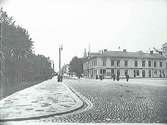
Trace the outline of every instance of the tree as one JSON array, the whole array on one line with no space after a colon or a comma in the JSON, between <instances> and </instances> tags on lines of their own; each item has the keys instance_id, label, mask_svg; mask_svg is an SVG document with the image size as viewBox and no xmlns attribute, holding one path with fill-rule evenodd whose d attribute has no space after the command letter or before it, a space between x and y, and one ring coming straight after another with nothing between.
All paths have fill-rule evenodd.
<instances>
[{"instance_id":1,"label":"tree","mask_svg":"<svg viewBox=\"0 0 167 125\"><path fill-rule=\"evenodd\" d=\"M80 76L83 72L83 59L82 58L78 58L76 55L75 58L74 56L70 62L70 66L69 64L70 69L70 73L74 73L73 72L77 74L77 76Z\"/></svg>"},{"instance_id":2,"label":"tree","mask_svg":"<svg viewBox=\"0 0 167 125\"><path fill-rule=\"evenodd\" d=\"M2 49L4 58L5 68L4 73L6 81L6 85L11 86L8 88L12 88L14 86L22 85L20 84L25 81L28 82L33 82L46 80L52 77L54 70L51 65L51 61L49 58L42 55L35 55L33 52L33 43L34 43L30 37L27 30L21 27L22 26L15 25L15 22L12 17L9 17L6 12L1 9L0 12L0 18L2 22L2 45L3 43Z\"/></svg>"}]
</instances>

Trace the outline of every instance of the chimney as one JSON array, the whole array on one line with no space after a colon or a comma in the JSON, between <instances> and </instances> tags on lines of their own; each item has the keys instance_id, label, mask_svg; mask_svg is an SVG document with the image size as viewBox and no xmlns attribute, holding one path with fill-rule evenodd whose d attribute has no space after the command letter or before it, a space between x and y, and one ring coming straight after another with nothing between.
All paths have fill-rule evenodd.
<instances>
[{"instance_id":1,"label":"chimney","mask_svg":"<svg viewBox=\"0 0 167 125\"><path fill-rule=\"evenodd\" d=\"M123 52L127 52L127 50L125 49L123 49Z\"/></svg>"},{"instance_id":2,"label":"chimney","mask_svg":"<svg viewBox=\"0 0 167 125\"><path fill-rule=\"evenodd\" d=\"M150 54L153 54L153 51L151 49Z\"/></svg>"}]
</instances>

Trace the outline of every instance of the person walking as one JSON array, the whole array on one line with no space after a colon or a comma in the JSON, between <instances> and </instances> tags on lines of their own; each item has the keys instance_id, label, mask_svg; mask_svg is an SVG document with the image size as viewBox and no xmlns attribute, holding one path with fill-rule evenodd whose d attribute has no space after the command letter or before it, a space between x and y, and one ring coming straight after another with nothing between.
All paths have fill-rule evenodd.
<instances>
[{"instance_id":1,"label":"person walking","mask_svg":"<svg viewBox=\"0 0 167 125\"><path fill-rule=\"evenodd\" d=\"M96 79L98 79L98 75L96 75Z\"/></svg>"},{"instance_id":2,"label":"person walking","mask_svg":"<svg viewBox=\"0 0 167 125\"><path fill-rule=\"evenodd\" d=\"M117 81L119 81L120 77L119 79L119 74L117 74Z\"/></svg>"},{"instance_id":3,"label":"person walking","mask_svg":"<svg viewBox=\"0 0 167 125\"><path fill-rule=\"evenodd\" d=\"M126 74L126 79L127 83L129 79L129 75L127 74Z\"/></svg>"},{"instance_id":4,"label":"person walking","mask_svg":"<svg viewBox=\"0 0 167 125\"><path fill-rule=\"evenodd\" d=\"M100 76L100 80L104 79L102 78L102 74L100 74L99 78Z\"/></svg>"},{"instance_id":5,"label":"person walking","mask_svg":"<svg viewBox=\"0 0 167 125\"><path fill-rule=\"evenodd\" d=\"M115 74L112 75L113 81L115 81Z\"/></svg>"}]
</instances>

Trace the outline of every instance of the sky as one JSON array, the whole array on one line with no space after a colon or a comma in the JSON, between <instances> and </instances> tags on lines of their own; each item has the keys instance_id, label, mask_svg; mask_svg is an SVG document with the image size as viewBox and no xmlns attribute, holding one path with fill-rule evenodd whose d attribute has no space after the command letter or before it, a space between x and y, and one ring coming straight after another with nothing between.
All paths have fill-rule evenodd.
<instances>
[{"instance_id":1,"label":"sky","mask_svg":"<svg viewBox=\"0 0 167 125\"><path fill-rule=\"evenodd\" d=\"M58 51L61 44L63 45L62 56L62 65L69 63L73 56L83 57L84 49L90 49L91 52L96 52L103 49L114 50L118 50L119 45L121 50L126 49L128 51L137 51L142 50L145 52L147 52L154 47L160 49L163 43L167 42L167 0L3 0L5 1L0 0L1 7L7 12L9 16L13 16L17 23L28 30L31 37L34 42L34 47L35 53L44 55L49 57L55 62L56 70L58 69Z\"/></svg>"}]
</instances>

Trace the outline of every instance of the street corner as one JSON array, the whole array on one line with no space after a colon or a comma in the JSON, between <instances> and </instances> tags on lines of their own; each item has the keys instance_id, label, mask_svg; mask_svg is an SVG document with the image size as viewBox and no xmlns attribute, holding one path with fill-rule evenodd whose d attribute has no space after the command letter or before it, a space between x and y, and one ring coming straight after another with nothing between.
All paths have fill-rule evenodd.
<instances>
[{"instance_id":1,"label":"street corner","mask_svg":"<svg viewBox=\"0 0 167 125\"><path fill-rule=\"evenodd\" d=\"M62 83L55 84L52 80L41 83L41 84L22 90L11 95L6 98L2 99L0 102L0 121L8 121L25 120L51 116L55 115L59 115L69 113L81 108L84 104L82 100L75 94L65 85Z\"/></svg>"}]
</instances>

